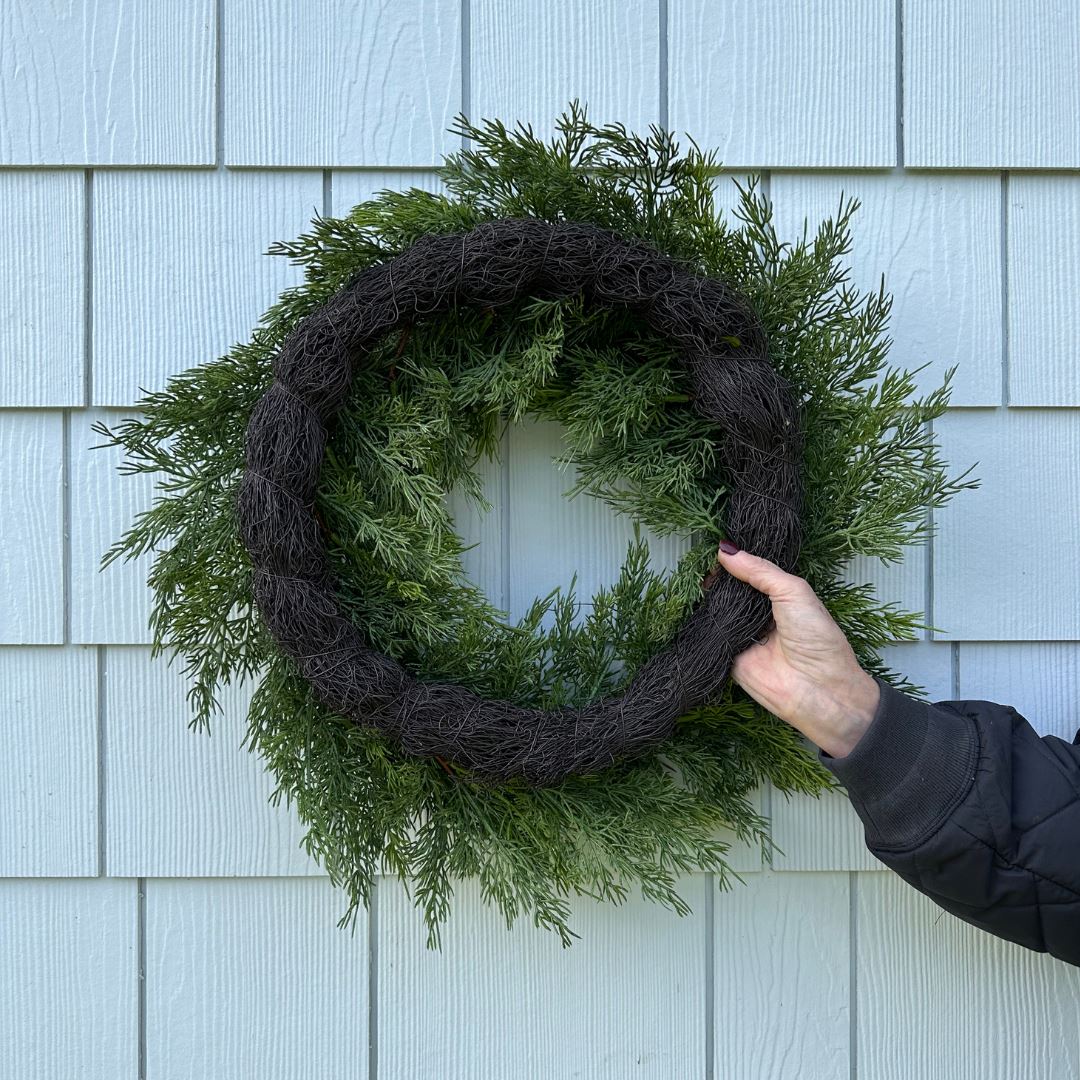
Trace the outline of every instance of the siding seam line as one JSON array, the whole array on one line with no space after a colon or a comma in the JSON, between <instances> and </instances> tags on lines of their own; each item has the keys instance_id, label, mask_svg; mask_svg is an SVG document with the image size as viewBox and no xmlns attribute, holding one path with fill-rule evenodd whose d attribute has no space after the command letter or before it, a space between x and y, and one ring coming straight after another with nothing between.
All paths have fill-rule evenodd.
<instances>
[{"instance_id":1,"label":"siding seam line","mask_svg":"<svg viewBox=\"0 0 1080 1080\"><path fill-rule=\"evenodd\" d=\"M1002 406L1007 410L1010 404L1010 361L1009 306L1010 277L1009 270L1008 199L1008 186L1009 174L1007 170L1002 170L1000 174L1000 198L999 213L1001 273L1001 321L1002 343L1001 400Z\"/></svg>"},{"instance_id":2,"label":"siding seam line","mask_svg":"<svg viewBox=\"0 0 1080 1080\"><path fill-rule=\"evenodd\" d=\"M717 886L714 874L710 872L705 875L705 884L706 890L704 916L706 938L705 957L705 1009L704 1074L705 1080L714 1080L715 1072L715 891Z\"/></svg>"},{"instance_id":3,"label":"siding seam line","mask_svg":"<svg viewBox=\"0 0 1080 1080\"><path fill-rule=\"evenodd\" d=\"M146 1050L147 1046L146 1033L146 915L145 895L146 891L146 878L136 878L137 901L136 961L137 965L137 1030L138 1052L138 1080L146 1080Z\"/></svg>"},{"instance_id":4,"label":"siding seam line","mask_svg":"<svg viewBox=\"0 0 1080 1080\"><path fill-rule=\"evenodd\" d=\"M904 84L903 13L903 0L896 0L895 19L895 60L896 70L895 93L895 116L897 168L904 169L904 127L903 123L904 109Z\"/></svg>"},{"instance_id":5,"label":"siding seam line","mask_svg":"<svg viewBox=\"0 0 1080 1080\"><path fill-rule=\"evenodd\" d=\"M857 1080L858 1074L858 939L857 903L858 872L853 870L849 874L849 1072L850 1080Z\"/></svg>"},{"instance_id":6,"label":"siding seam line","mask_svg":"<svg viewBox=\"0 0 1080 1080\"><path fill-rule=\"evenodd\" d=\"M658 91L659 98L658 103L659 121L660 127L667 128L669 121L669 0L658 0L658 33L659 39L658 78L659 82Z\"/></svg>"},{"instance_id":7,"label":"siding seam line","mask_svg":"<svg viewBox=\"0 0 1080 1080\"><path fill-rule=\"evenodd\" d=\"M379 950L378 946L379 930L379 882L377 874L372 880L368 903L368 1043L367 1080L377 1080L379 1057L378 999L379 991Z\"/></svg>"}]
</instances>

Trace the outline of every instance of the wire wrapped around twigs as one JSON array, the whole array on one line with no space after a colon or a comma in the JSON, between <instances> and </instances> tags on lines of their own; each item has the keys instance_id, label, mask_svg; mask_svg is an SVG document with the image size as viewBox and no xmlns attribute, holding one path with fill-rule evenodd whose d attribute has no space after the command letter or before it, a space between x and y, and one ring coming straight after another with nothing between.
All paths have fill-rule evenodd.
<instances>
[{"instance_id":1,"label":"wire wrapped around twigs","mask_svg":"<svg viewBox=\"0 0 1080 1080\"><path fill-rule=\"evenodd\" d=\"M426 236L398 256L370 267L293 328L273 362L274 382L250 414L238 508L242 539L252 561L254 602L277 643L296 663L320 700L334 711L387 733L407 754L448 759L493 782L520 776L540 787L648 752L670 737L677 717L705 701L725 683L733 658L764 632L772 614L767 596L728 574L716 576L667 648L642 665L622 693L600 698L580 708L537 709L479 696L462 685L417 680L392 659L373 650L337 602L313 505L329 423L346 398L356 360L396 327L437 315L458 304L497 308L526 295L553 299L583 293L587 302L631 308L676 345L690 376L693 408L721 428L719 455L731 487L725 533L738 544L793 571L801 544L800 429L797 404L788 383L769 364L764 333L747 306L725 282L692 274L652 247L589 224L503 217L463 233Z\"/></svg>"}]
</instances>

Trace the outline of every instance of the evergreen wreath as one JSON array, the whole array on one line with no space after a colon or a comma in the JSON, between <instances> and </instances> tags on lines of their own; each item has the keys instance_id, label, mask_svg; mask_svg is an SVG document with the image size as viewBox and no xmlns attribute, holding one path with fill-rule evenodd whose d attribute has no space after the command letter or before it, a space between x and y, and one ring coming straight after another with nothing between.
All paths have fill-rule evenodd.
<instances>
[{"instance_id":1,"label":"evergreen wreath","mask_svg":"<svg viewBox=\"0 0 1080 1080\"><path fill-rule=\"evenodd\" d=\"M882 288L861 299L841 265L858 199L844 201L811 242L779 243L756 176L747 180L731 225L713 206L717 160L654 126L644 138L617 124L595 127L575 100L547 144L526 127L457 117L451 130L470 142L438 169L445 192L383 190L340 217L315 217L312 232L268 249L305 266L305 283L284 292L246 342L141 397L138 417L95 429L126 454L122 470L157 474L159 495L103 557L103 564L151 551L153 654L184 658L195 728L209 725L219 688L237 679L254 684L244 744L260 753L306 828L305 847L349 897L343 927L368 900L379 872L397 875L422 911L434 947L457 879L473 877L510 924L523 913L571 943L571 895L621 902L635 884L643 896L686 914L679 878L705 871L722 890L731 886L724 827L770 860L775 842L747 796L766 779L779 791L815 794L836 786L797 732L726 679L731 658L759 631L767 608L739 582L718 579L715 548L725 534L805 577L845 632L863 667L913 694L921 690L884 668L875 650L925 627L918 615L877 602L870 586L840 580L853 554L893 561L929 535L927 511L978 482L946 478L929 423L947 408L952 367L934 392L912 400L914 372L885 371L890 298ZM538 599L515 625L465 577L448 492L489 510L476 464L496 457L507 426L528 415L560 422L576 480L568 495L587 493L634 520L635 534L614 584L595 593L588 616L578 621L574 582ZM438 728L444 702L497 703L517 718L581 716L603 701L618 700L696 639L681 690L654 699L662 721L646 736L628 724L624 742L568 759L574 740L531 756L519 746L501 757ZM470 302L444 304L432 319L420 296L442 255L456 251L460 265L441 284L461 286L462 236L504 240L520 228L527 263L541 234L560 246L567 272L476 276ZM712 313L687 337L681 316L626 303L626 259L681 278ZM338 342L339 323L325 315L389 289L388 266L410 267L418 285L404 325L377 303ZM387 677L437 705L419 730L399 712L357 723L354 705ZM338 633L348 634L354 671L330 696L316 691L325 668L311 656ZM690 547L670 574L655 572L637 526L684 537ZM283 575L324 584L279 621ZM299 497L271 498L257 471ZM797 513L753 501L755 490Z\"/></svg>"},{"instance_id":2,"label":"evergreen wreath","mask_svg":"<svg viewBox=\"0 0 1080 1080\"><path fill-rule=\"evenodd\" d=\"M727 678L730 663L770 618L767 596L729 575L697 604L671 645L647 659L623 691L576 708L564 704L550 711L483 696L452 682L417 681L398 663L369 647L365 634L340 607L314 512L326 429L371 348L390 331L463 303L497 309L525 295L553 300L581 294L586 307L600 302L639 311L651 328L677 343L689 374L691 406L722 434L717 454L734 486L727 509L727 531L741 545L791 567L799 551L799 415L789 388L769 367L764 337L750 312L717 280L694 276L651 247L585 223L502 217L460 234L427 235L402 254L363 271L291 332L272 364L275 380L250 414L238 508L241 536L253 563L253 597L277 643L312 685L323 705L387 733L409 754L447 757L477 776L499 781L522 775L535 784L554 784L573 773L591 773L653 749L671 735L677 718L706 700Z\"/></svg>"}]
</instances>

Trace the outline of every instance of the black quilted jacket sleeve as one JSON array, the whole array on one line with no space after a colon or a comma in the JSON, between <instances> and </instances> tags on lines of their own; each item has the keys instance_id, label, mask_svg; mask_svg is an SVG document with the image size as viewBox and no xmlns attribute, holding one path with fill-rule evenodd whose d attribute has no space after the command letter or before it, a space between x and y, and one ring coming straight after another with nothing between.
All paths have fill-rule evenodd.
<instances>
[{"instance_id":1,"label":"black quilted jacket sleeve","mask_svg":"<svg viewBox=\"0 0 1080 1080\"><path fill-rule=\"evenodd\" d=\"M843 785L864 827L866 845L885 865L948 912L992 934L1080 966L1080 731L1071 743L1054 736L1040 736L1013 707L982 700L926 702L902 692L876 676L882 695L872 722L850 753L836 758L818 748L817 757Z\"/></svg>"}]
</instances>

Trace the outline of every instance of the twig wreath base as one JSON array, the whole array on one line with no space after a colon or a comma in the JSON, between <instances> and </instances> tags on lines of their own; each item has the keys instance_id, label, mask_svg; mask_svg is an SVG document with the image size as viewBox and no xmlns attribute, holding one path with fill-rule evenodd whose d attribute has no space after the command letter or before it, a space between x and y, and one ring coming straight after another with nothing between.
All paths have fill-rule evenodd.
<instances>
[{"instance_id":1,"label":"twig wreath base","mask_svg":"<svg viewBox=\"0 0 1080 1080\"><path fill-rule=\"evenodd\" d=\"M800 467L802 440L797 403L788 382L769 365L764 332L746 304L724 281L691 273L653 247L586 223L510 217L488 221L467 232L425 236L400 255L365 269L293 329L273 361L274 382L251 412L245 442L245 471L236 496L241 536L254 568L253 594L258 610L280 648L293 659L319 699L335 712L388 734L406 754L449 759L492 782L520 777L537 786L553 785L571 774L586 774L652 750L670 736L677 718L709 699L726 681L732 659L762 633L770 617L768 597L728 574L714 579L668 646L644 663L624 690L578 708L538 709L486 698L453 683L419 681L394 660L372 649L358 626L341 610L314 510L327 427L349 391L354 368L385 334L461 304L493 309L526 295L555 300L581 293L587 302L631 308L676 346L689 374L693 409L721 427L719 456L731 487L725 533L737 543L793 571L801 545Z\"/></svg>"}]
</instances>

